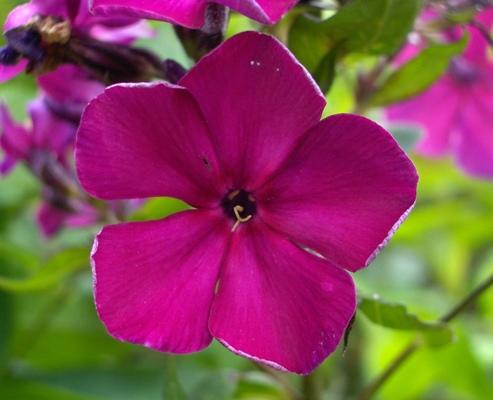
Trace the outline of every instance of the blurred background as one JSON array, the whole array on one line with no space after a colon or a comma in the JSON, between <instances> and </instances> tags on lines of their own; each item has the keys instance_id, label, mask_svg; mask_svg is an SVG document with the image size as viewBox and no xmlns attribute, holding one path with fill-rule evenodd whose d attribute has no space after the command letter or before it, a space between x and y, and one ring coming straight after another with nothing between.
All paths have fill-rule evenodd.
<instances>
[{"instance_id":1,"label":"blurred background","mask_svg":"<svg viewBox=\"0 0 493 400\"><path fill-rule=\"evenodd\" d=\"M365 107L359 110L388 127L415 162L420 174L418 200L414 210L386 248L368 268L354 275L363 305L357 314L344 350L343 345L309 378L281 374L234 355L215 342L202 353L184 356L165 355L140 347L118 342L110 337L97 317L93 303L91 275L88 257L93 237L101 225L72 229L63 229L48 239L40 233L36 220L42 187L39 182L22 162L0 180L0 399L93 400L187 399L198 400L268 400L305 398L356 399L370 381L381 373L409 343L419 340L419 347L385 383L374 399L493 400L493 290L487 291L448 325L433 324L493 273L493 182L468 175L460 169L450 156L430 159L416 154L415 145L423 134L416 127L389 124L380 107ZM372 71L382 57L378 52L360 50L337 61L326 86L328 102L326 114L355 111L362 74ZM36 94L36 78L23 74L0 85L0 96L17 121L27 120L26 105ZM158 38L140 40L136 44L189 67L193 65L169 24L152 22ZM161 217L181 209L183 205L172 199L152 199L140 207L128 218L141 220ZM297 8L281 24L263 29L286 40L291 29L311 31L298 20L301 13ZM232 14L226 36L243 30L260 28L257 24L240 15ZM21 1L1 0L0 21L4 20L9 11ZM290 46L301 59L296 43L290 39ZM309 59L315 51L314 46L307 48Z\"/></svg>"}]
</instances>

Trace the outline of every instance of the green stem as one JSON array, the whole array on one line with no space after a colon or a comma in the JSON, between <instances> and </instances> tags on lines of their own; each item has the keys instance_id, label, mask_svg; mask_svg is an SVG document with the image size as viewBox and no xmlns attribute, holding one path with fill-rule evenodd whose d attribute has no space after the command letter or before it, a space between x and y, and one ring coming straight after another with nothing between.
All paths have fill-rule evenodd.
<instances>
[{"instance_id":1,"label":"green stem","mask_svg":"<svg viewBox=\"0 0 493 400\"><path fill-rule=\"evenodd\" d=\"M471 304L490 287L493 286L493 275L492 275L478 286L473 291L454 307L441 317L439 321L444 323L448 322L452 320L459 314L463 311Z\"/></svg>"},{"instance_id":2,"label":"green stem","mask_svg":"<svg viewBox=\"0 0 493 400\"><path fill-rule=\"evenodd\" d=\"M381 374L374 379L368 386L366 386L358 397L358 400L370 400L393 374L407 361L414 352L420 348L421 342L417 340L414 340L405 347ZM493 275L492 275L477 287L464 298L459 303L438 319L438 322L446 323L451 321L467 308L470 305L477 300L477 298L493 285Z\"/></svg>"},{"instance_id":3,"label":"green stem","mask_svg":"<svg viewBox=\"0 0 493 400\"><path fill-rule=\"evenodd\" d=\"M321 388L320 383L315 373L311 373L310 375L307 375L302 378L302 389L303 395L302 400L321 400L322 396Z\"/></svg>"},{"instance_id":4,"label":"green stem","mask_svg":"<svg viewBox=\"0 0 493 400\"><path fill-rule=\"evenodd\" d=\"M274 381L278 383L285 393L286 397L285 396L286 400L301 400L300 396L293 387L289 381L285 377L285 376L281 374L277 371L263 364L257 363L252 360L252 365L257 369L265 373L271 377Z\"/></svg>"}]
</instances>

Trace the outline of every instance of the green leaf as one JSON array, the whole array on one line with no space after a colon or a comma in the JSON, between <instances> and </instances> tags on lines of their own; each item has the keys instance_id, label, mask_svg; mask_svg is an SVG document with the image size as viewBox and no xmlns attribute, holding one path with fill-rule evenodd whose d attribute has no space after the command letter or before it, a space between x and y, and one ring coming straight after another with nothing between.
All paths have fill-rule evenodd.
<instances>
[{"instance_id":1,"label":"green leaf","mask_svg":"<svg viewBox=\"0 0 493 400\"><path fill-rule=\"evenodd\" d=\"M160 219L166 217L170 215L190 208L187 204L180 200L173 198L160 197L162 198L153 198L149 200L139 209L132 214L129 219L133 221L144 220L151 220Z\"/></svg>"},{"instance_id":2,"label":"green leaf","mask_svg":"<svg viewBox=\"0 0 493 400\"><path fill-rule=\"evenodd\" d=\"M0 291L0 354L0 362L5 358L10 340L12 336L14 320L14 316L13 303L11 295L5 292Z\"/></svg>"},{"instance_id":3,"label":"green leaf","mask_svg":"<svg viewBox=\"0 0 493 400\"><path fill-rule=\"evenodd\" d=\"M453 334L450 328L445 324L437 322L429 322L419 319L416 315L409 313L407 309L404 305L395 303L388 303L376 296L370 297L364 297L359 301L358 309L369 319L376 324L389 328L399 330L419 331L428 345L433 346L441 346L450 343L453 339Z\"/></svg>"},{"instance_id":4,"label":"green leaf","mask_svg":"<svg viewBox=\"0 0 493 400\"><path fill-rule=\"evenodd\" d=\"M448 67L451 59L463 51L469 38L465 35L461 40L450 44L434 44L426 48L417 56L406 63L401 67L390 75L370 99L368 103L372 106L382 106L407 99L420 93L425 90L444 74Z\"/></svg>"},{"instance_id":5,"label":"green leaf","mask_svg":"<svg viewBox=\"0 0 493 400\"><path fill-rule=\"evenodd\" d=\"M322 67L322 62L327 59L329 53L337 48L338 58L350 53L360 53L374 55L392 54L402 45L413 26L414 21L422 6L422 0L355 0L350 2L332 17L325 21L316 21L301 14L294 22L289 35L289 46L300 61L313 73Z\"/></svg>"},{"instance_id":6,"label":"green leaf","mask_svg":"<svg viewBox=\"0 0 493 400\"><path fill-rule=\"evenodd\" d=\"M315 77L323 93L327 93L330 89L334 80L335 76L335 69L336 63L337 51L338 50L334 49L325 56L315 72Z\"/></svg>"},{"instance_id":7,"label":"green leaf","mask_svg":"<svg viewBox=\"0 0 493 400\"><path fill-rule=\"evenodd\" d=\"M69 248L61 251L53 256L43 265L37 269L35 273L28 277L23 279L13 279L4 277L0 277L0 289L11 291L29 291L42 290L51 287L76 271L85 268L89 265L89 250L86 248Z\"/></svg>"},{"instance_id":8,"label":"green leaf","mask_svg":"<svg viewBox=\"0 0 493 400\"><path fill-rule=\"evenodd\" d=\"M253 399L258 400L276 400L285 399L286 397L285 393L267 377L264 375L256 373L250 373L244 375L242 379L238 383L234 396L234 400L249 400Z\"/></svg>"}]
</instances>

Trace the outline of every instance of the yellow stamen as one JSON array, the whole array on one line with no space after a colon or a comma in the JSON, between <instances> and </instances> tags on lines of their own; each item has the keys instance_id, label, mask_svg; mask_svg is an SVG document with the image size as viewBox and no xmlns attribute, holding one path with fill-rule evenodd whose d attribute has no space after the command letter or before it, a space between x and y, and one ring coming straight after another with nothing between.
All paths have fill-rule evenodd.
<instances>
[{"instance_id":1,"label":"yellow stamen","mask_svg":"<svg viewBox=\"0 0 493 400\"><path fill-rule=\"evenodd\" d=\"M236 205L238 206L233 207L233 211L237 220L233 226L231 231L233 232L236 230L240 223L243 223L249 221L252 217L252 215L248 215L247 217L243 217L239 214L244 211L244 207L240 205Z\"/></svg>"},{"instance_id":2,"label":"yellow stamen","mask_svg":"<svg viewBox=\"0 0 493 400\"><path fill-rule=\"evenodd\" d=\"M240 192L240 190L236 190L232 192L228 195L228 198L229 200L233 200ZM243 211L242 209L241 211Z\"/></svg>"}]
</instances>

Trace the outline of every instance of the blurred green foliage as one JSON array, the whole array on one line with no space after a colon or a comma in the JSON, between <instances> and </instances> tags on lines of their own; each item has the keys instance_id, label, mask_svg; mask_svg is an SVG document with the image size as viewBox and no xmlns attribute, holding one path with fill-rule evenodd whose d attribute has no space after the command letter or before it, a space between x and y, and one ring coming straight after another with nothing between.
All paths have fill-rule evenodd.
<instances>
[{"instance_id":1,"label":"blurred green foliage","mask_svg":"<svg viewBox=\"0 0 493 400\"><path fill-rule=\"evenodd\" d=\"M181 357L165 355L111 339L99 321L93 304L91 275L88 257L93 236L100 227L74 231L66 230L49 242L41 236L34 222L40 185L21 164L13 173L0 181L0 400L138 400L142 399L191 400L280 400L288 398L284 386L290 383L298 392L302 390L301 377L270 373L231 353L216 343L202 353ZM448 159L428 160L413 155L420 174L419 195L416 207L389 245L369 268L355 274L362 301L345 351L339 350L315 372L321 384L324 399L351 399L401 351L420 332L431 336L431 343L444 345L423 347L388 381L376 398L384 400L412 399L447 400L489 400L493 398L493 292L486 293L477 304L448 326L433 322L493 271L493 184L465 177ZM289 31L289 46L327 90L328 106L325 114L353 111L358 71L373 67L377 56L392 54L401 46L422 6L420 0L353 0L338 13L320 23L307 18L296 9L273 33ZM388 76L371 101L381 105L414 94L437 79L448 59L462 49L464 42L456 44L431 46L417 58ZM36 94L33 77L22 76L0 86L0 95L19 120L25 118L25 103ZM143 40L139 44L188 66L192 65L169 25L154 22L159 34L154 40ZM151 199L131 217L136 220L160 218L182 209L185 205L173 199ZM419 133L417 127L402 127L395 130L395 136L410 153ZM227 35L258 26L245 18L233 14ZM0 19L19 1L1 0ZM373 294L384 301L376 301Z\"/></svg>"}]
</instances>

